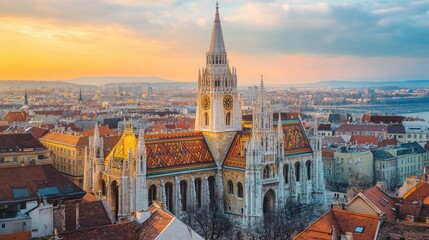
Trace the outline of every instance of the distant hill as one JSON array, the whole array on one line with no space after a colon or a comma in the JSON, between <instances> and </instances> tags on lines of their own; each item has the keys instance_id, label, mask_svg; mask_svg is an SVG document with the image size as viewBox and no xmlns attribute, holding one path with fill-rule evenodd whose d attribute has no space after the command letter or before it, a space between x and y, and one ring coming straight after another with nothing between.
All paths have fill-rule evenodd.
<instances>
[{"instance_id":1,"label":"distant hill","mask_svg":"<svg viewBox=\"0 0 429 240\"><path fill-rule=\"evenodd\" d=\"M92 88L93 86L85 84L83 85L72 83L61 81L45 81L25 80L0 80L0 90L6 90L15 88L32 89L49 87L54 88Z\"/></svg>"},{"instance_id":2,"label":"distant hill","mask_svg":"<svg viewBox=\"0 0 429 240\"><path fill-rule=\"evenodd\" d=\"M333 80L331 81L322 81L314 83L304 84L305 86L310 87L364 87L425 87L429 87L429 80L414 80L392 81L339 81Z\"/></svg>"},{"instance_id":3,"label":"distant hill","mask_svg":"<svg viewBox=\"0 0 429 240\"><path fill-rule=\"evenodd\" d=\"M123 76L125 77L110 76L100 77L87 76L83 77L80 77L65 81L69 83L80 84L88 84L98 86L100 85L104 85L112 83L122 83L143 82L149 83L166 82L173 82L170 80L154 76L142 77L135 77L129 76L131 77Z\"/></svg>"}]
</instances>

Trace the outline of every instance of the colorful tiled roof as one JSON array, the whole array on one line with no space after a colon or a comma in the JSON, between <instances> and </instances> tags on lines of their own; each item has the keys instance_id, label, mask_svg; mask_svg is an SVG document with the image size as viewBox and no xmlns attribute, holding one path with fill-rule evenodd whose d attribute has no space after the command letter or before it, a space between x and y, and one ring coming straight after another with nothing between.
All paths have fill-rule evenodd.
<instances>
[{"instance_id":1,"label":"colorful tiled roof","mask_svg":"<svg viewBox=\"0 0 429 240\"><path fill-rule=\"evenodd\" d=\"M148 176L161 174L173 171L184 171L193 169L212 168L216 166L214 159L204 138L201 132L195 133L180 133L166 134L144 135L147 137L146 144L147 162Z\"/></svg>"},{"instance_id":2,"label":"colorful tiled roof","mask_svg":"<svg viewBox=\"0 0 429 240\"><path fill-rule=\"evenodd\" d=\"M309 142L303 129L299 119L292 119L290 120L282 120L282 124L284 136L284 141L285 155L290 155L304 153L311 153L312 151ZM277 122L274 123L277 124Z\"/></svg>"},{"instance_id":3,"label":"colorful tiled roof","mask_svg":"<svg viewBox=\"0 0 429 240\"><path fill-rule=\"evenodd\" d=\"M227 166L237 168L245 169L246 167L246 157L245 157L247 142L250 140L251 136L249 133L237 133L234 138L231 145L228 153L224 162L224 166Z\"/></svg>"},{"instance_id":4,"label":"colorful tiled roof","mask_svg":"<svg viewBox=\"0 0 429 240\"><path fill-rule=\"evenodd\" d=\"M282 124L284 137L284 142L285 156L288 156L298 154L312 153L311 147L303 129L299 119L290 119L286 120L282 120ZM245 132L237 133L232 143L224 162L224 166L244 169L246 166L245 154L247 152L245 151L247 144L251 137L251 133L248 131ZM277 121L274 122L275 127L277 127Z\"/></svg>"}]
</instances>

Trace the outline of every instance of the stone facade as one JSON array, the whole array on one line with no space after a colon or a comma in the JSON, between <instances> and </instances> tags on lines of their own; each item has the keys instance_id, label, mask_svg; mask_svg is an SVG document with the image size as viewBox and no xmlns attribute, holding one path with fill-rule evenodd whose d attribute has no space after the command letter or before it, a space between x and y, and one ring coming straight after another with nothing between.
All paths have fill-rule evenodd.
<instances>
[{"instance_id":1,"label":"stone facade","mask_svg":"<svg viewBox=\"0 0 429 240\"><path fill-rule=\"evenodd\" d=\"M114 215L119 220L132 217L136 211L147 209L154 201L161 201L171 213L179 217L184 216L186 212L192 209L212 207L225 213L239 224L248 225L263 220L264 214L284 207L287 201L298 201L306 203L324 203L325 195L321 149L321 140L317 133L309 141L299 118L287 119L278 114L278 120L273 119L273 113L266 95L262 79L258 98L253 107L252 123L245 123L242 119L237 96L235 70L229 69L220 23L218 8L216 12L211 44L207 57L207 67L200 76L198 83L198 101L195 132L146 135L141 130L136 137L131 126L127 126L119 141L107 156L102 156L102 139L94 131L94 137L89 139L90 145L85 163L85 190L93 192L106 199ZM242 125L250 125L252 130L242 131Z\"/></svg>"}]
</instances>

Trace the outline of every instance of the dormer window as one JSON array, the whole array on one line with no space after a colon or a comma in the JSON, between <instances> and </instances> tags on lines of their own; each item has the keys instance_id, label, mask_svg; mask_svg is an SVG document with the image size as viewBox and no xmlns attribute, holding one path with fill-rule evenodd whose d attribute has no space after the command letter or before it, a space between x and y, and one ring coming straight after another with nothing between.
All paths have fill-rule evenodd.
<instances>
[{"instance_id":1,"label":"dormer window","mask_svg":"<svg viewBox=\"0 0 429 240\"><path fill-rule=\"evenodd\" d=\"M354 231L354 232L359 233L363 233L364 229L364 227L360 226L356 226L355 230Z\"/></svg>"}]
</instances>

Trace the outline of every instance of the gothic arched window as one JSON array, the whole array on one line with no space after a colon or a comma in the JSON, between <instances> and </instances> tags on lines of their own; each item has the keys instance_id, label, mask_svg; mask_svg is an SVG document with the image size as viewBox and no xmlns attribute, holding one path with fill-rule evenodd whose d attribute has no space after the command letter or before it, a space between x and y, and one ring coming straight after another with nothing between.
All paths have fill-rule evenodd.
<instances>
[{"instance_id":1,"label":"gothic arched window","mask_svg":"<svg viewBox=\"0 0 429 240\"><path fill-rule=\"evenodd\" d=\"M200 208L201 206L201 194L202 180L200 178L196 178L194 184L195 182L195 191L197 203L197 207Z\"/></svg>"},{"instance_id":2,"label":"gothic arched window","mask_svg":"<svg viewBox=\"0 0 429 240\"><path fill-rule=\"evenodd\" d=\"M284 179L286 184L289 183L289 165L287 164L285 164L283 170Z\"/></svg>"},{"instance_id":3,"label":"gothic arched window","mask_svg":"<svg viewBox=\"0 0 429 240\"><path fill-rule=\"evenodd\" d=\"M267 164L264 168L263 173L263 178L266 179L270 177L270 169L268 165Z\"/></svg>"},{"instance_id":4,"label":"gothic arched window","mask_svg":"<svg viewBox=\"0 0 429 240\"><path fill-rule=\"evenodd\" d=\"M208 126L209 124L209 116L207 112L204 114L204 122L205 126Z\"/></svg>"},{"instance_id":5,"label":"gothic arched window","mask_svg":"<svg viewBox=\"0 0 429 240\"><path fill-rule=\"evenodd\" d=\"M299 180L300 182L300 169L301 165L300 167L300 162L296 162L295 165L295 174L297 183Z\"/></svg>"},{"instance_id":6,"label":"gothic arched window","mask_svg":"<svg viewBox=\"0 0 429 240\"><path fill-rule=\"evenodd\" d=\"M311 179L311 162L309 159L306 163L307 177L308 181L309 180Z\"/></svg>"},{"instance_id":7,"label":"gothic arched window","mask_svg":"<svg viewBox=\"0 0 429 240\"><path fill-rule=\"evenodd\" d=\"M157 189L156 185L152 185L149 187L148 198L149 206L151 206L156 199L157 201Z\"/></svg>"},{"instance_id":8,"label":"gothic arched window","mask_svg":"<svg viewBox=\"0 0 429 240\"><path fill-rule=\"evenodd\" d=\"M216 206L214 205L215 203L215 177L211 176L209 177L208 178L209 192L210 202L210 206Z\"/></svg>"},{"instance_id":9,"label":"gothic arched window","mask_svg":"<svg viewBox=\"0 0 429 240\"><path fill-rule=\"evenodd\" d=\"M239 198L243 198L243 187L241 183L239 181L237 184L237 197Z\"/></svg>"},{"instance_id":10,"label":"gothic arched window","mask_svg":"<svg viewBox=\"0 0 429 240\"><path fill-rule=\"evenodd\" d=\"M181 199L181 203L182 211L186 211L187 209L187 181L183 180L180 183L180 189Z\"/></svg>"},{"instance_id":11,"label":"gothic arched window","mask_svg":"<svg viewBox=\"0 0 429 240\"><path fill-rule=\"evenodd\" d=\"M165 184L166 203L166 206L169 211L174 214L173 203L173 184L169 182Z\"/></svg>"},{"instance_id":12,"label":"gothic arched window","mask_svg":"<svg viewBox=\"0 0 429 240\"><path fill-rule=\"evenodd\" d=\"M228 186L228 193L230 194L234 194L234 188L233 183L230 179L227 184Z\"/></svg>"},{"instance_id":13,"label":"gothic arched window","mask_svg":"<svg viewBox=\"0 0 429 240\"><path fill-rule=\"evenodd\" d=\"M231 125L231 114L229 111L226 115L226 125L229 126Z\"/></svg>"}]
</instances>

